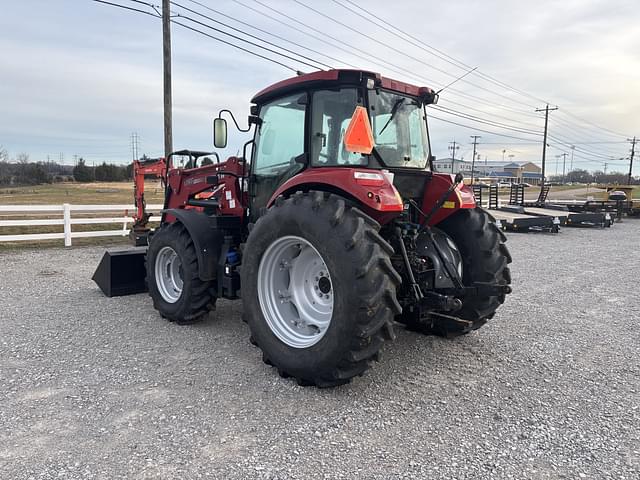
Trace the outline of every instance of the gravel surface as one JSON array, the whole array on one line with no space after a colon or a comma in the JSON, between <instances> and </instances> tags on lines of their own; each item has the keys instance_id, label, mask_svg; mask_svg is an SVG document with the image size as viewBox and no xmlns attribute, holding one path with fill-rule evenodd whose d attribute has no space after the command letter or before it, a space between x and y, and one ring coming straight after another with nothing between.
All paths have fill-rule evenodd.
<instances>
[{"instance_id":1,"label":"gravel surface","mask_svg":"<svg viewBox=\"0 0 640 480\"><path fill-rule=\"evenodd\" d=\"M261 362L260 352L249 344L247 326L240 321L240 303L220 302L217 312L201 325L180 327L160 319L146 295L107 299L89 279L103 251L99 247L0 253L0 479L96 478L219 478L223 479L368 478L489 478L544 479L551 478L640 479L640 364L638 330L640 299L638 289L640 221L628 220L607 230L563 230L559 235L509 234L512 255L514 292L490 324L466 337L451 341L409 333L398 327L398 340L386 347L382 362L348 386L327 390L300 387Z\"/></svg>"}]
</instances>

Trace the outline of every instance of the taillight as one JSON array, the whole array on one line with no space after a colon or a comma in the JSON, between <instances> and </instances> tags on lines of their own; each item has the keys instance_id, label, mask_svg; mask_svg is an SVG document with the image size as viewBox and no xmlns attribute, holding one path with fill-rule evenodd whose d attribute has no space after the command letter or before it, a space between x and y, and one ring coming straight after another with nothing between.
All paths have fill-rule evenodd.
<instances>
[{"instance_id":1,"label":"taillight","mask_svg":"<svg viewBox=\"0 0 640 480\"><path fill-rule=\"evenodd\" d=\"M385 179L384 175L380 173L370 172L354 171L354 178L357 183L364 186L381 186L385 183Z\"/></svg>"}]
</instances>

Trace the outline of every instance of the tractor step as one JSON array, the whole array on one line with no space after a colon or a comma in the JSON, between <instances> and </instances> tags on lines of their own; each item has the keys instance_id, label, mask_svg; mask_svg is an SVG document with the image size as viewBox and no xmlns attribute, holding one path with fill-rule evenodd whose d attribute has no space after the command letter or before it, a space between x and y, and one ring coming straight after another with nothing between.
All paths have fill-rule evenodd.
<instances>
[{"instance_id":1,"label":"tractor step","mask_svg":"<svg viewBox=\"0 0 640 480\"><path fill-rule=\"evenodd\" d=\"M103 256L92 278L105 295L109 297L129 295L147 291L146 281L145 283L146 273L145 262L146 248L135 248L133 249L106 251Z\"/></svg>"}]
</instances>

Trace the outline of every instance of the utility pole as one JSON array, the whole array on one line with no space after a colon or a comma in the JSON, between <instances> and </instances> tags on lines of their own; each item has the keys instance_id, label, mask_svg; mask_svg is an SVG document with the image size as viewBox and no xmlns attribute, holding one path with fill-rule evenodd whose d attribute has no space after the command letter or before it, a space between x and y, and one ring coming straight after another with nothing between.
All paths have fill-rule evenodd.
<instances>
[{"instance_id":1,"label":"utility pole","mask_svg":"<svg viewBox=\"0 0 640 480\"><path fill-rule=\"evenodd\" d=\"M570 173L574 172L573 171L573 164L575 147L573 144L571 147L572 152L571 153L571 160ZM571 181L573 181L573 175L571 175Z\"/></svg>"},{"instance_id":2,"label":"utility pole","mask_svg":"<svg viewBox=\"0 0 640 480\"><path fill-rule=\"evenodd\" d=\"M545 113L544 135L543 139L542 162L541 172L542 178L542 185L544 185L545 179L545 169L546 151L547 141L548 121L549 111L557 110L559 107L550 108L548 103L544 109L536 109L535 112L540 112L544 111Z\"/></svg>"},{"instance_id":3,"label":"utility pole","mask_svg":"<svg viewBox=\"0 0 640 480\"><path fill-rule=\"evenodd\" d=\"M628 178L628 184L631 185L632 181L632 174L633 162L635 151L635 145L637 141L636 137L634 135L633 139L627 139L632 145L631 149L630 162Z\"/></svg>"},{"instance_id":4,"label":"utility pole","mask_svg":"<svg viewBox=\"0 0 640 480\"><path fill-rule=\"evenodd\" d=\"M608 163L606 161L604 164L604 176L606 176L607 172Z\"/></svg>"},{"instance_id":5,"label":"utility pole","mask_svg":"<svg viewBox=\"0 0 640 480\"><path fill-rule=\"evenodd\" d=\"M135 132L131 134L131 140L132 156L132 160L134 161L138 159L138 134Z\"/></svg>"},{"instance_id":6,"label":"utility pole","mask_svg":"<svg viewBox=\"0 0 640 480\"><path fill-rule=\"evenodd\" d=\"M459 146L455 140L449 144L449 149L452 153L451 173L454 173L455 159L455 154L457 149L459 149Z\"/></svg>"},{"instance_id":7,"label":"utility pole","mask_svg":"<svg viewBox=\"0 0 640 480\"><path fill-rule=\"evenodd\" d=\"M565 182L566 168L566 157L569 155L565 152L564 151L561 155L563 158L562 183L564 184Z\"/></svg>"},{"instance_id":8,"label":"utility pole","mask_svg":"<svg viewBox=\"0 0 640 480\"><path fill-rule=\"evenodd\" d=\"M162 0L162 7L163 41L163 73L164 109L164 143L165 157L166 159L173 150L172 141L172 90L171 67L171 53L170 0Z\"/></svg>"},{"instance_id":9,"label":"utility pole","mask_svg":"<svg viewBox=\"0 0 640 480\"><path fill-rule=\"evenodd\" d=\"M482 137L478 135L472 135L469 137L473 138L473 153L472 157L471 176L471 184L475 183L474 182L474 174L475 166L476 152L477 140Z\"/></svg>"}]
</instances>

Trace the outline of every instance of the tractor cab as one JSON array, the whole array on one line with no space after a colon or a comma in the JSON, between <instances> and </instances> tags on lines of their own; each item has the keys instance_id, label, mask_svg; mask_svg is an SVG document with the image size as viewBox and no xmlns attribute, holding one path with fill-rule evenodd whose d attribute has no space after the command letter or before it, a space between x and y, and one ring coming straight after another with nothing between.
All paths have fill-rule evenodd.
<instances>
[{"instance_id":1,"label":"tractor cab","mask_svg":"<svg viewBox=\"0 0 640 480\"><path fill-rule=\"evenodd\" d=\"M250 193L251 211L255 213L273 201L274 192L281 194L280 187L305 170L328 169L331 176L353 176L350 170L384 170L397 176L395 183L402 197L421 197L426 175L430 175L431 161L425 106L437 102L437 95L429 88L419 87L388 79L372 72L349 70L330 70L303 75L277 83L261 91L252 99L254 120L257 125L254 136L250 170ZM221 138L226 126L217 118L216 138Z\"/></svg>"}]
</instances>

